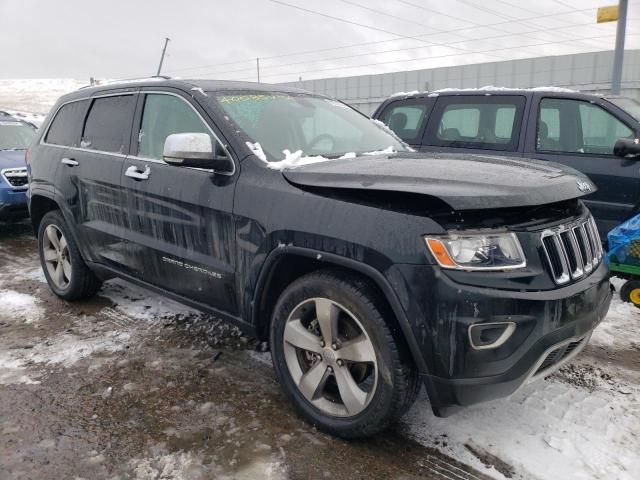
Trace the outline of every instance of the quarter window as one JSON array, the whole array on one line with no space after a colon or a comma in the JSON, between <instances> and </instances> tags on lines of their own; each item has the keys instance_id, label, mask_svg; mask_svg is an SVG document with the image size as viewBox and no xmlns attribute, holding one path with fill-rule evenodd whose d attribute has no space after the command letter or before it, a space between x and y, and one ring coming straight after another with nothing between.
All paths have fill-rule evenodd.
<instances>
[{"instance_id":1,"label":"quarter window","mask_svg":"<svg viewBox=\"0 0 640 480\"><path fill-rule=\"evenodd\" d=\"M45 139L45 143L64 146L77 146L81 132L88 101L76 101L62 106L58 111L48 131Z\"/></svg>"},{"instance_id":2,"label":"quarter window","mask_svg":"<svg viewBox=\"0 0 640 480\"><path fill-rule=\"evenodd\" d=\"M82 137L81 147L94 150L118 153L124 153L130 137L133 112L135 105L135 95L119 95L94 99L86 120Z\"/></svg>"},{"instance_id":3,"label":"quarter window","mask_svg":"<svg viewBox=\"0 0 640 480\"><path fill-rule=\"evenodd\" d=\"M633 131L617 118L599 106L582 100L546 98L541 101L538 119L537 138L537 151L560 152L578 154L590 154L611 155L616 141L620 138L634 138Z\"/></svg>"},{"instance_id":4,"label":"quarter window","mask_svg":"<svg viewBox=\"0 0 640 480\"><path fill-rule=\"evenodd\" d=\"M167 137L172 134L181 133L205 133L211 135L210 131L197 114L185 101L172 95L156 94L146 94L142 120L139 135L139 143L138 156L148 158L161 160L163 158L164 144ZM215 145L215 139L211 138L212 145Z\"/></svg>"}]
</instances>

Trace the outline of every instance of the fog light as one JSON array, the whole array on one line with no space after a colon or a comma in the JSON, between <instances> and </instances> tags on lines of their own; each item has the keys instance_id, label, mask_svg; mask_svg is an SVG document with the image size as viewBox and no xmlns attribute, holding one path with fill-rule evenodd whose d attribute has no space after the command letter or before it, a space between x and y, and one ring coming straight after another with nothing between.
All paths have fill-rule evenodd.
<instances>
[{"instance_id":1,"label":"fog light","mask_svg":"<svg viewBox=\"0 0 640 480\"><path fill-rule=\"evenodd\" d=\"M516 324L513 322L494 322L492 323L480 323L469 326L469 338L472 348L477 350L498 348L508 340L516 329Z\"/></svg>"}]
</instances>

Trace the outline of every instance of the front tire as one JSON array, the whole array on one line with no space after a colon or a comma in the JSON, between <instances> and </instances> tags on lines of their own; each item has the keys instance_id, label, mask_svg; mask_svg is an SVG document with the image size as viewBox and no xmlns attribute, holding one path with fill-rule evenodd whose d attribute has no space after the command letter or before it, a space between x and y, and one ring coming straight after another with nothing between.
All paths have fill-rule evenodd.
<instances>
[{"instance_id":1,"label":"front tire","mask_svg":"<svg viewBox=\"0 0 640 480\"><path fill-rule=\"evenodd\" d=\"M60 211L55 210L46 213L39 224L38 233L38 247L41 264L47 281L51 290L59 297L66 300L74 300L93 296L99 289L102 283L87 266L82 258L79 250Z\"/></svg>"},{"instance_id":2,"label":"front tire","mask_svg":"<svg viewBox=\"0 0 640 480\"><path fill-rule=\"evenodd\" d=\"M386 428L404 413L414 401L420 386L418 375L406 353L403 340L393 336L384 315L388 315L377 291L358 278L334 271L324 271L308 274L293 282L280 296L272 318L270 336L272 358L277 376L286 394L306 419L321 430L345 438L354 438L370 436Z\"/></svg>"}]
</instances>

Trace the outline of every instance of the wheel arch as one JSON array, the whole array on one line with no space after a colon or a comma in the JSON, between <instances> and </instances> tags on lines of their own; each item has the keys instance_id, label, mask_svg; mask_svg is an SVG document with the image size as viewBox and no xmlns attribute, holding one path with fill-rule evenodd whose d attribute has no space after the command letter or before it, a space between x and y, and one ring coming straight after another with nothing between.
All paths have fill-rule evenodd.
<instances>
[{"instance_id":1,"label":"wheel arch","mask_svg":"<svg viewBox=\"0 0 640 480\"><path fill-rule=\"evenodd\" d=\"M391 314L391 318L395 323L402 339L408 347L410 356L420 373L429 371L426 364L405 313L395 293L386 278L376 269L363 263L338 255L301 247L285 246L272 251L266 259L257 282L253 298L251 316L251 322L255 326L258 337L262 340L268 339L271 319L277 298L291 282L305 274L321 269L333 268L351 273L365 280L381 294L381 299Z\"/></svg>"},{"instance_id":2,"label":"wheel arch","mask_svg":"<svg viewBox=\"0 0 640 480\"><path fill-rule=\"evenodd\" d=\"M29 204L29 210L31 219L31 223L35 234L37 236L40 223L45 214L54 210L61 210L61 209L58 203L50 197L42 194L33 194L30 199Z\"/></svg>"}]
</instances>

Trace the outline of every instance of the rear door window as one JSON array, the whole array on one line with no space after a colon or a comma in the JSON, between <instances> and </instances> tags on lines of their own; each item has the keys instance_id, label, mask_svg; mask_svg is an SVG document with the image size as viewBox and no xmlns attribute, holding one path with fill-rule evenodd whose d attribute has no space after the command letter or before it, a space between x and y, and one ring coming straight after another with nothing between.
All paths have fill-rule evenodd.
<instances>
[{"instance_id":1,"label":"rear door window","mask_svg":"<svg viewBox=\"0 0 640 480\"><path fill-rule=\"evenodd\" d=\"M68 103L59 109L49 128L45 138L45 143L56 145L76 147L78 146L88 102L87 100Z\"/></svg>"},{"instance_id":2,"label":"rear door window","mask_svg":"<svg viewBox=\"0 0 640 480\"><path fill-rule=\"evenodd\" d=\"M621 138L634 138L634 132L626 124L598 105L586 101L574 99L545 98L541 100L538 117L536 147L538 151L557 152L577 154L606 155L612 155L614 146L617 140Z\"/></svg>"},{"instance_id":3,"label":"rear door window","mask_svg":"<svg viewBox=\"0 0 640 480\"><path fill-rule=\"evenodd\" d=\"M427 114L428 107L426 103L411 101L410 103L402 102L395 102L386 108L381 118L381 120L403 140L410 144L420 143L420 139Z\"/></svg>"},{"instance_id":4,"label":"rear door window","mask_svg":"<svg viewBox=\"0 0 640 480\"><path fill-rule=\"evenodd\" d=\"M128 147L135 104L136 95L117 95L113 96L103 97L94 99L86 120L82 136L81 147L93 150L115 153L125 153Z\"/></svg>"},{"instance_id":5,"label":"rear door window","mask_svg":"<svg viewBox=\"0 0 640 480\"><path fill-rule=\"evenodd\" d=\"M443 97L439 98L430 122L427 128L425 144L448 147L510 151L516 151L520 135L520 129L525 102L525 98L521 96L477 96Z\"/></svg>"}]
</instances>

